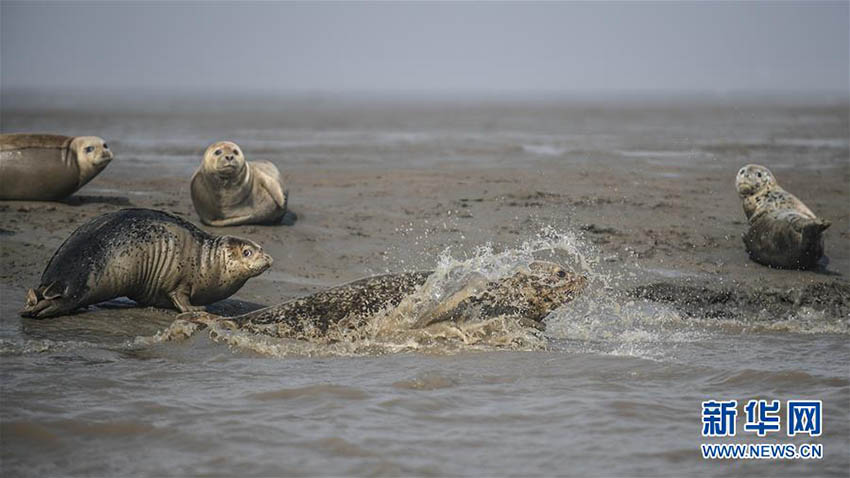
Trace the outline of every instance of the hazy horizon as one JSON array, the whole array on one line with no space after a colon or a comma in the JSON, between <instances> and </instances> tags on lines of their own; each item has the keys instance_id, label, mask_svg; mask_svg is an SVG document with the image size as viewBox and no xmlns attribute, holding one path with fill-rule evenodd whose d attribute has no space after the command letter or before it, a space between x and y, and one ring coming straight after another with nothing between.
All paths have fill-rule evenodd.
<instances>
[{"instance_id":1,"label":"hazy horizon","mask_svg":"<svg viewBox=\"0 0 850 478\"><path fill-rule=\"evenodd\" d=\"M3 2L0 7L2 58L0 77L4 93L23 91L201 92L315 94L356 92L398 94L568 94L643 93L808 92L847 93L850 88L850 8L847 2L641 3L267 3Z\"/></svg>"}]
</instances>

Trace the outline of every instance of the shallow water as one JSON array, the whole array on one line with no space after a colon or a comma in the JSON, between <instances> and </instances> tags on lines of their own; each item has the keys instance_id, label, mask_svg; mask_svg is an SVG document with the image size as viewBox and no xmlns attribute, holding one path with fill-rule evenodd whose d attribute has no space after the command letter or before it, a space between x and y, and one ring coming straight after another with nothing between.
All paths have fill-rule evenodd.
<instances>
[{"instance_id":1,"label":"shallow water","mask_svg":"<svg viewBox=\"0 0 850 478\"><path fill-rule=\"evenodd\" d=\"M611 341L554 340L547 351L456 352L450 355L413 353L374 356L269 358L212 343L207 336L139 349L55 344L47 350L3 357L3 469L11 475L147 475L218 474L268 475L313 474L329 475L470 474L670 475L780 474L797 475L816 468L819 474L845 475L847 467L847 365L850 353L846 337L757 334L733 335L716 332L691 341L660 337ZM818 398L825 402L825 460L817 463L705 463L698 457L700 401L710 398ZM781 437L761 442L786 441Z\"/></svg>"},{"instance_id":2,"label":"shallow water","mask_svg":"<svg viewBox=\"0 0 850 478\"><path fill-rule=\"evenodd\" d=\"M592 280L585 295L549 316L546 336L505 342L498 335L472 342L446 332L429 342L416 335L376 336L357 344L308 344L205 331L180 342L150 339L171 324L174 312L130 308L128 301L116 301L72 317L46 321L21 320L16 314L24 286L11 282L0 287L0 461L4 476L324 475L749 476L847 475L850 462L850 319L807 310L788 317L751 316L743 320L689 319L669 305L631 299L623 292L639 277L679 280L705 277L705 270L611 264L572 228L529 230L518 241L497 247L432 244L427 228L399 220L400 235L385 257L361 265L353 259L338 266L377 271L427 267L442 270L460 265L471 271L494 274L533 258L562 260ZM92 113L79 122L68 112L6 114L3 129L64 131L70 135L98 130L124 159L115 169L129 175L147 170L170 179L190 176L205 145L227 132L256 157L286 155L289 167L318 168L342 163L353 169L380 172L386 167L425 168L458 161L484 168L516 161L534 163L565 155L573 161L649 161L639 164L707 170L734 163L717 151L741 148L751 163L780 151L790 167L846 168L847 141L836 137L833 114L815 109L808 115L770 110L756 125L744 115L684 110L660 117L644 110L512 110L506 115L472 108L448 121L437 109L386 108L359 117L355 107L332 114L300 106L311 115L237 111L230 117L192 115L192 111ZM711 399L739 401L738 430L744 425L742 404L754 398L824 400L824 436L811 439L776 433L762 439L746 432L727 440L701 438L700 402ZM699 443L824 443L823 461L706 461L699 456ZM321 258L287 257L262 279L245 285L278 294L262 303L271 304L303 290L316 290L339 281L300 274L296 267ZM126 189L94 180L88 194L154 196L156 191ZM336 225L298 222L287 235L306 227L336 235ZM660 169L660 177L679 177L679 169Z\"/></svg>"}]
</instances>

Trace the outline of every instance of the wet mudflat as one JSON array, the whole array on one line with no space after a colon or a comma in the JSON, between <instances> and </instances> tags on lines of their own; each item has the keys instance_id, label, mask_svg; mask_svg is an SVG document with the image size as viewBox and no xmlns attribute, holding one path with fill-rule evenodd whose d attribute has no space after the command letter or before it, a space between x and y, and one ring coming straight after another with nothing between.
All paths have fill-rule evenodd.
<instances>
[{"instance_id":1,"label":"wet mudflat","mask_svg":"<svg viewBox=\"0 0 850 478\"><path fill-rule=\"evenodd\" d=\"M109 168L72 198L61 203L3 202L0 206L0 348L2 469L11 476L240 474L245 475L501 475L797 475L804 473L844 476L850 463L850 345L850 160L846 103L736 104L732 101L619 104L558 101L418 102L319 102L272 100L253 103L237 100L203 112L191 105L166 109L137 105L3 110L3 132L30 131L101 135L117 154ZM35 285L52 253L72 230L98 214L131 206L163 209L197 223L187 184L208 143L225 138L238 142L248 158L272 160L289 180L294 225L229 227L227 233L254 239L275 257L274 267L212 310L228 316L376 273L454 267L477 271L538 258L558 261L592 279L586 295L549 317L546 336L505 340L500 334L374 337L356 345L257 340L234 333L202 333L180 343L148 340L171 324L175 311L133 308L122 300L49 322L18 318L26 288ZM771 270L748 261L740 237L747 224L733 185L736 168L750 162L770 166L784 187L834 224L826 233L827 267L817 272ZM712 399L823 399L825 433L819 438L740 434L727 442L824 443L825 458L817 461L704 461L700 456L700 401Z\"/></svg>"}]
</instances>

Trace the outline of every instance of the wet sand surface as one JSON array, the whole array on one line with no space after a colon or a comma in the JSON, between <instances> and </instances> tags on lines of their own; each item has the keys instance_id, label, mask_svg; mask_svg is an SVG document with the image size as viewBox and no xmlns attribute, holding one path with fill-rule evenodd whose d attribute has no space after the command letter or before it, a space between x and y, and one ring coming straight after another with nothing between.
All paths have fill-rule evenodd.
<instances>
[{"instance_id":1,"label":"wet sand surface","mask_svg":"<svg viewBox=\"0 0 850 478\"><path fill-rule=\"evenodd\" d=\"M849 378L850 284L850 167L848 104L739 104L729 99L715 102L607 103L523 101L457 102L281 100L254 103L229 100L213 108L178 104L169 109L47 108L2 111L2 132L47 132L104 136L117 157L108 168L74 196L63 202L0 202L0 306L3 347L3 467L14 475L61 474L356 474L528 474L793 475L803 470L845 476L850 456ZM259 242L276 260L271 269L210 310L230 316L375 273L436 268L442 253L458 261L522 249L528 241L567 234L576 246L572 251L541 251L596 280L596 291L550 319L548 347L533 351L475 350L344 356L294 348L282 357L198 338L183 343L140 346L132 340L166 328L177 313L115 301L74 316L45 321L20 319L16 313L56 248L77 227L97 215L127 207L158 208L180 216L213 233L239 235ZM702 462L698 449L702 399L821 398L826 406L826 459L815 462ZM736 170L745 163L761 163L772 169L781 185L833 224L825 233L828 264L819 271L774 270L749 261L740 237L748 225L733 185ZM287 180L292 214L283 225L212 228L200 225L189 195L189 180L208 143L225 139L237 142L250 160L274 161ZM55 443L47 454L32 444ZM213 446L203 446L205 436L215 437Z\"/></svg>"}]
</instances>

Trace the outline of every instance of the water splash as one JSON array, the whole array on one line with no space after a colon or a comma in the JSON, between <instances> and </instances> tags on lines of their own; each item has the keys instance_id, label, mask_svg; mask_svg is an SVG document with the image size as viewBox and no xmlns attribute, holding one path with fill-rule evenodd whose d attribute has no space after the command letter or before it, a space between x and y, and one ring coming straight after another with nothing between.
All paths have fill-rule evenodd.
<instances>
[{"instance_id":1,"label":"water splash","mask_svg":"<svg viewBox=\"0 0 850 478\"><path fill-rule=\"evenodd\" d=\"M280 333L281 324L272 324L273 330L261 330L264 326L252 326L253 330L238 328L230 321L213 321L209 323L209 336L212 340L236 348L272 356L355 355L368 355L414 351L445 354L471 350L487 350L507 348L514 350L539 350L547 347L548 341L541 331L520 324L511 316L475 317L460 323L442 322L422 327L416 326L419 321L456 302L483 290L488 283L509 277L520 271L527 270L541 253L570 258L579 265L576 272L583 275L592 274L592 262L582 250L577 237L545 228L540 234L516 247L496 252L492 244L486 244L467 252L463 258L456 258L448 248L439 255L433 272L422 286L396 306L379 312L360 324L336 324L325 331L306 329L297 333L297 340L272 336L293 336L288 333ZM197 330L197 324L176 320L169 328L151 337L139 337L136 342L141 346L188 338Z\"/></svg>"},{"instance_id":2,"label":"water splash","mask_svg":"<svg viewBox=\"0 0 850 478\"><path fill-rule=\"evenodd\" d=\"M532 238L516 246L498 250L490 243L462 252L458 258L449 247L440 253L433 272L416 292L404 298L398 306L382 311L357 326L335 324L328 331L308 330L299 333L297 339L273 337L258 328L252 332L227 321L209 323L209 339L239 349L274 357L332 355L376 355L414 351L428 353L447 354L473 350L538 350L550 348L575 352L633 356L654 360L674 359L677 344L690 343L734 332L801 331L801 320L770 321L763 317L753 317L742 320L688 317L670 305L629 297L626 292L641 269L636 265L620 264L606 271L601 265L601 253L578 233L545 227ZM449 322L433 324L423 328L414 327L418 320L429 315L466 290L479 290L488 282L504 278L540 259L558 262L588 279L588 287L574 300L547 316L545 333L519 324L511 318L502 316L459 323ZM136 339L139 345L186 339L198 329L197 324L177 320L167 329L152 337ZM821 318L816 311L809 311L802 327L815 327ZM840 325L818 331L833 334Z\"/></svg>"}]
</instances>

